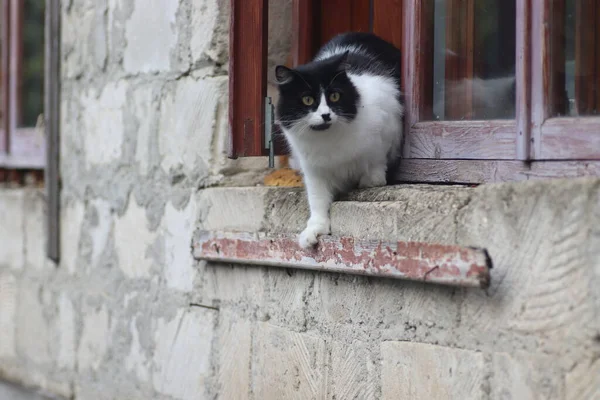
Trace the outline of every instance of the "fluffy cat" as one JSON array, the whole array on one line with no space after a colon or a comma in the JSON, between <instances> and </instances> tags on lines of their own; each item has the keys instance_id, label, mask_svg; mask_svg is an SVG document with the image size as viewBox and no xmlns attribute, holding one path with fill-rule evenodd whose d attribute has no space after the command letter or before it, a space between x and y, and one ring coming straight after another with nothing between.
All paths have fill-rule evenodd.
<instances>
[{"instance_id":1,"label":"fluffy cat","mask_svg":"<svg viewBox=\"0 0 600 400\"><path fill-rule=\"evenodd\" d=\"M312 62L293 69L280 65L276 67L275 72L279 90L279 97L276 108L277 121L282 128L294 158L303 173L310 209L310 217L304 230L300 235L299 244L304 248L315 246L319 235L330 234L329 209L336 195L354 188L365 188L385 185L399 158L402 139L404 106L400 86L400 52L396 47L373 34L363 33L345 33L335 37L321 48Z\"/></svg>"}]
</instances>

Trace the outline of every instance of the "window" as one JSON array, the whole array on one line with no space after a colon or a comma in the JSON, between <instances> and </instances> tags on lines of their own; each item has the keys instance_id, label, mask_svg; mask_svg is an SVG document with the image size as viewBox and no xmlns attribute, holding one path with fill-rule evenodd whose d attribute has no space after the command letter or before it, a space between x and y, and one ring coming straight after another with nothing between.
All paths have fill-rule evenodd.
<instances>
[{"instance_id":1,"label":"window","mask_svg":"<svg viewBox=\"0 0 600 400\"><path fill-rule=\"evenodd\" d=\"M2 84L0 94L1 99L0 122L0 164L5 179L22 183L26 179L42 182L45 163L45 139L43 129L44 75L44 2L37 0L2 0L1 18L2 38L0 43Z\"/></svg>"},{"instance_id":2,"label":"window","mask_svg":"<svg viewBox=\"0 0 600 400\"><path fill-rule=\"evenodd\" d=\"M332 1L314 0L293 0L293 59L295 64L307 62L319 46L337 33L350 30L371 31L390 41L402 50L403 81L406 105L404 159L397 173L398 181L474 183L588 175L600 175L600 23L600 5L594 0L358 0ZM233 0L231 41L230 96L231 157L267 155L263 131L266 88L266 58L267 0Z\"/></svg>"},{"instance_id":3,"label":"window","mask_svg":"<svg viewBox=\"0 0 600 400\"><path fill-rule=\"evenodd\" d=\"M45 182L48 220L47 251L49 258L58 261L59 237L59 159L58 151L60 88L60 0L0 0L0 181L20 184Z\"/></svg>"}]
</instances>

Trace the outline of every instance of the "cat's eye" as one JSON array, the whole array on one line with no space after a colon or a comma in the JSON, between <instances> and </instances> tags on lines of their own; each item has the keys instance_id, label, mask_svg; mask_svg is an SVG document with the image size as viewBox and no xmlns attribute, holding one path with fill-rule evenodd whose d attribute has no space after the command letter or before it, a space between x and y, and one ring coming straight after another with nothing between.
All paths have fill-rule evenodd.
<instances>
[{"instance_id":1,"label":"cat's eye","mask_svg":"<svg viewBox=\"0 0 600 400\"><path fill-rule=\"evenodd\" d=\"M329 95L329 99L331 102L335 102L339 101L340 97L340 93L338 92L333 92Z\"/></svg>"},{"instance_id":2,"label":"cat's eye","mask_svg":"<svg viewBox=\"0 0 600 400\"><path fill-rule=\"evenodd\" d=\"M306 106L310 106L314 104L314 98L310 96L304 96L303 98L302 96L302 101Z\"/></svg>"}]
</instances>

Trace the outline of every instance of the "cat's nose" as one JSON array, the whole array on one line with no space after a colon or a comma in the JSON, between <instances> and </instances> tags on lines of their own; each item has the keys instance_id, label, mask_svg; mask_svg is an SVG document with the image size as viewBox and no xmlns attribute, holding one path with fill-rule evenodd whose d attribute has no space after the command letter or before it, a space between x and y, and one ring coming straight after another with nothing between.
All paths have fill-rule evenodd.
<instances>
[{"instance_id":1,"label":"cat's nose","mask_svg":"<svg viewBox=\"0 0 600 400\"><path fill-rule=\"evenodd\" d=\"M324 122L330 122L331 120L331 118L330 113L325 113L327 114L322 114L322 119L323 117Z\"/></svg>"}]
</instances>

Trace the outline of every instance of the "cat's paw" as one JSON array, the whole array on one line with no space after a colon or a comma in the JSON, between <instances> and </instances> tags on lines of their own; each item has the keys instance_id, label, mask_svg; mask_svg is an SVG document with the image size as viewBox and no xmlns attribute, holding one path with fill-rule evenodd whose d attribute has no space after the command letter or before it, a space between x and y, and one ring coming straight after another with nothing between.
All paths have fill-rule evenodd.
<instances>
[{"instance_id":1,"label":"cat's paw","mask_svg":"<svg viewBox=\"0 0 600 400\"><path fill-rule=\"evenodd\" d=\"M308 224L304 231L300 234L299 241L300 246L305 249L313 247L317 244L319 235L326 235L330 233L330 224L329 220L309 220Z\"/></svg>"},{"instance_id":2,"label":"cat's paw","mask_svg":"<svg viewBox=\"0 0 600 400\"><path fill-rule=\"evenodd\" d=\"M387 183L385 170L377 170L367 174L363 175L360 180L358 187L362 189L385 186Z\"/></svg>"}]
</instances>

